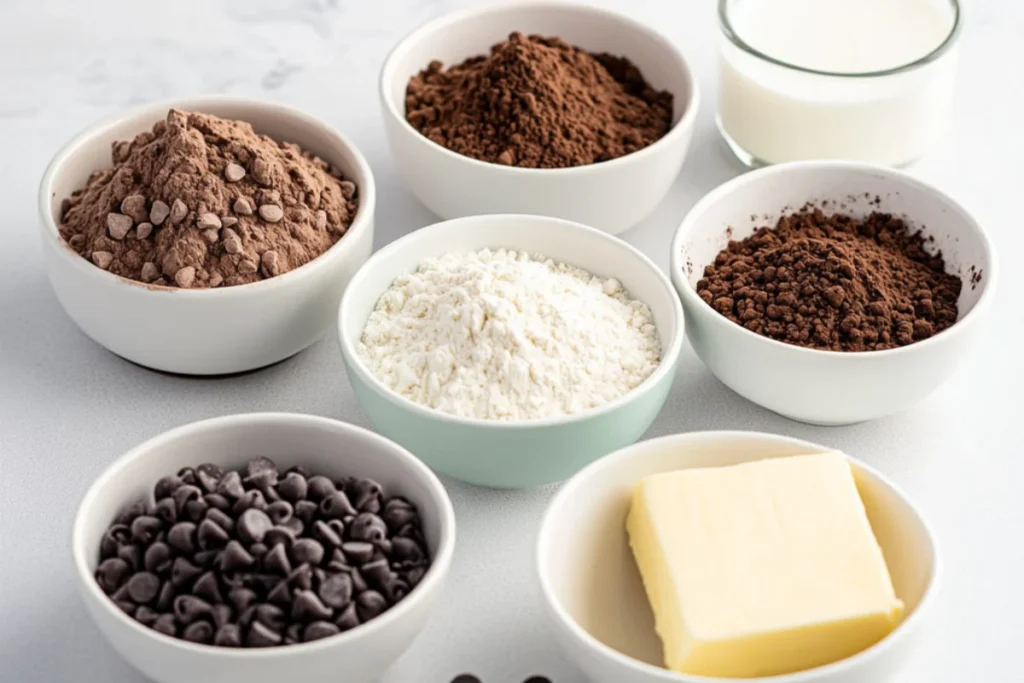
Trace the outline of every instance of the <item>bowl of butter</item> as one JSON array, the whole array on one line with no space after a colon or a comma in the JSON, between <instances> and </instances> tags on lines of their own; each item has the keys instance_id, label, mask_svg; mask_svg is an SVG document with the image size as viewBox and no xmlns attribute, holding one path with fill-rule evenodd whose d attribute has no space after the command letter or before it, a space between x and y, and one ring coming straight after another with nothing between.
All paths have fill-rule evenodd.
<instances>
[{"instance_id":1,"label":"bowl of butter","mask_svg":"<svg viewBox=\"0 0 1024 683\"><path fill-rule=\"evenodd\" d=\"M556 494L542 522L536 557L540 584L552 631L563 650L595 683L692 683L736 679L770 680L774 683L884 683L896 678L927 623L939 582L940 562L934 535L920 512L892 482L868 465L830 448L782 436L749 432L695 432L644 441L611 454L579 472Z\"/></svg>"}]
</instances>

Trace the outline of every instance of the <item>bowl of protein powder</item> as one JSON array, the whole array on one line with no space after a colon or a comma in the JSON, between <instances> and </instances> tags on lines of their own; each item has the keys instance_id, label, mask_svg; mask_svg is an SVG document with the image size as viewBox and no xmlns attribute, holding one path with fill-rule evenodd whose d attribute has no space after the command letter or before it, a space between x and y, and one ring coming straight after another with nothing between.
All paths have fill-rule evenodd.
<instances>
[{"instance_id":1,"label":"bowl of protein powder","mask_svg":"<svg viewBox=\"0 0 1024 683\"><path fill-rule=\"evenodd\" d=\"M493 215L453 219L418 230L376 252L354 276L339 306L339 337L347 372L358 402L378 432L403 445L440 473L474 484L505 488L541 485L566 479L586 464L639 438L661 410L672 384L683 339L683 311L668 278L653 262L622 240L577 223L541 216Z\"/></svg>"}]
</instances>

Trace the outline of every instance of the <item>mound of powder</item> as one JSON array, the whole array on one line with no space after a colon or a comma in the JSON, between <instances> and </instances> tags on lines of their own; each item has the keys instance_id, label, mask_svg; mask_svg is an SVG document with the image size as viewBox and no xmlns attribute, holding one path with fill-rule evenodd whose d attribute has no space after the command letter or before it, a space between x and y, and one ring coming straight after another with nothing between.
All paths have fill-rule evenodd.
<instances>
[{"instance_id":1,"label":"mound of powder","mask_svg":"<svg viewBox=\"0 0 1024 683\"><path fill-rule=\"evenodd\" d=\"M904 221L889 214L874 212L861 220L841 214L828 215L816 208L781 217L774 228L762 227L745 240L731 242L706 269L696 288L701 297L722 315L761 335L792 344L833 351L867 351L894 348L925 339L955 324L958 313L957 304L962 285L960 278L946 272L942 253L930 253L922 233L910 231Z\"/></svg>"},{"instance_id":2,"label":"mound of powder","mask_svg":"<svg viewBox=\"0 0 1024 683\"><path fill-rule=\"evenodd\" d=\"M411 79L407 88L405 107L407 121L427 137L452 151L483 161L522 167L555 168L587 165L620 157L648 146L665 135L672 124L672 94L654 90L628 59L607 54L592 54L556 38L511 33L508 40L493 46L489 56L476 56L446 70L439 60Z\"/></svg>"},{"instance_id":3,"label":"mound of powder","mask_svg":"<svg viewBox=\"0 0 1024 683\"><path fill-rule=\"evenodd\" d=\"M151 284L189 288L201 288L244 284L279 275L311 261L335 244L346 232L359 208L355 185L324 161L294 145L257 134L249 123L172 109L151 131L113 145L113 167L92 173L85 187L72 194L62 206L60 233L72 248L99 267L126 278Z\"/></svg>"},{"instance_id":4,"label":"mound of powder","mask_svg":"<svg viewBox=\"0 0 1024 683\"><path fill-rule=\"evenodd\" d=\"M630 298L617 280L600 278L583 270L524 252L487 249L473 253L456 253L425 261L414 272L398 277L379 300L364 329L358 350L373 374L392 389L415 402L457 416L499 420L536 419L572 414L613 401L642 383L658 366L661 352L659 338L648 305Z\"/></svg>"}]
</instances>

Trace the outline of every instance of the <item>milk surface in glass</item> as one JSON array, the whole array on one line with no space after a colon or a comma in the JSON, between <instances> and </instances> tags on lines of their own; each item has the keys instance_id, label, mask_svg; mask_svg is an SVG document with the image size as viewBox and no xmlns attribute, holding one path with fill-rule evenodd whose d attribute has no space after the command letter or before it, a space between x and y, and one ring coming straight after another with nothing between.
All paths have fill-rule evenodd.
<instances>
[{"instance_id":1,"label":"milk surface in glass","mask_svg":"<svg viewBox=\"0 0 1024 683\"><path fill-rule=\"evenodd\" d=\"M920 157L946 129L952 98L956 64L955 44L959 10L955 0L721 0L722 40L719 126L733 149L745 163L776 163L790 160L835 158L867 161L890 165L904 165Z\"/></svg>"}]
</instances>

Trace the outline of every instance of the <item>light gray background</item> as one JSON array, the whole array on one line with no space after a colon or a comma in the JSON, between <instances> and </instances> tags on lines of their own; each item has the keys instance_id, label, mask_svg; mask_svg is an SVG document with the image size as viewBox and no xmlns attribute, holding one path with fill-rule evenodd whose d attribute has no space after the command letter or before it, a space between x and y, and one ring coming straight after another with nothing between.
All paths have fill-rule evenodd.
<instances>
[{"instance_id":1,"label":"light gray background","mask_svg":"<svg viewBox=\"0 0 1024 683\"><path fill-rule=\"evenodd\" d=\"M82 609L72 579L68 542L73 510L88 484L109 462L135 444L165 429L196 419L241 411L284 410L331 416L365 425L345 378L333 338L272 369L230 380L193 380L164 376L127 364L86 339L60 309L40 264L35 203L36 186L51 155L73 134L99 117L151 99L215 92L246 94L301 106L343 130L367 155L379 185L377 246L435 220L403 187L385 143L375 98L377 71L389 48L413 26L465 2L418 0L177 0L170 2L43 0L0 0L0 431L0 681L25 682L137 683L142 680L107 645ZM1024 39L1024 4L1008 0L979 0L968 5L954 132L913 171L970 206L990 232L1003 263L1000 291L981 342L946 387L906 414L846 428L815 428L787 421L741 399L716 381L687 346L669 403L647 436L694 430L736 428L777 432L831 444L875 465L902 485L931 517L942 546L947 574L931 635L903 680L907 683L1024 681L1019 655L1024 639L1024 449L1019 429L1024 363L1024 276L1013 254L1024 254L1020 161L1024 156L1019 79ZM459 520L459 543L446 597L427 629L385 681L443 683L462 671L475 672L487 683L518 683L532 673L546 674L556 683L582 683L583 678L554 648L546 636L530 561L535 531L552 489L506 492L483 490L446 480ZM605 0L662 30L684 48L696 70L704 97L690 156L670 195L651 218L624 236L667 268L670 234L699 196L742 170L728 155L714 131L716 25L712 0Z\"/></svg>"}]
</instances>

